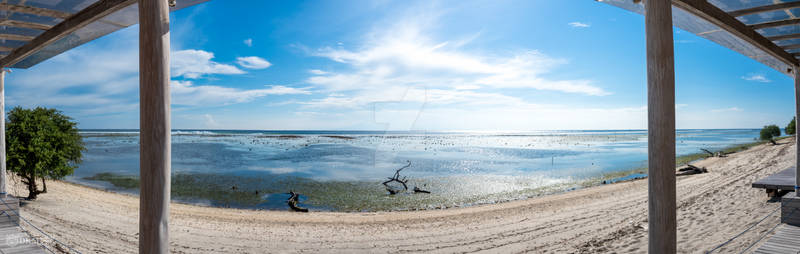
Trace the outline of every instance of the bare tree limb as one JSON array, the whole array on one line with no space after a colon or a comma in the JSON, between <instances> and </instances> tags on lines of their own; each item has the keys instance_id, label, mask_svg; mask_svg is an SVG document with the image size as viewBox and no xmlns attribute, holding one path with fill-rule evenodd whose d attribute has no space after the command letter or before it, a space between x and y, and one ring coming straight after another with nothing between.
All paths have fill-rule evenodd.
<instances>
[{"instance_id":1,"label":"bare tree limb","mask_svg":"<svg viewBox=\"0 0 800 254\"><path fill-rule=\"evenodd\" d=\"M408 164L396 170L395 174L391 177L387 178L390 179L382 183L386 188L387 191L392 195L396 194L403 191L407 191L408 189L407 183L408 181L407 177L400 178L400 173L402 170L407 168L411 166L411 162L407 160ZM393 188L388 184L392 182L397 182L403 185L403 190L397 190Z\"/></svg>"},{"instance_id":2,"label":"bare tree limb","mask_svg":"<svg viewBox=\"0 0 800 254\"><path fill-rule=\"evenodd\" d=\"M292 210L298 212L307 212L310 211L306 208L298 207L297 205L299 201L299 194L292 191L290 191L289 194L291 195L289 199L288 198L287 203Z\"/></svg>"}]
</instances>

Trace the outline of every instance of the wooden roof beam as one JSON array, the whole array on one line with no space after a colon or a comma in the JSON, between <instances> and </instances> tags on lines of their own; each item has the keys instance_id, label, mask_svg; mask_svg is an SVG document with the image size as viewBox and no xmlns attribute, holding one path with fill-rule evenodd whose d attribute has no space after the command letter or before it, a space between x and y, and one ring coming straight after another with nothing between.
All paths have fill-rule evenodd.
<instances>
[{"instance_id":1,"label":"wooden roof beam","mask_svg":"<svg viewBox=\"0 0 800 254\"><path fill-rule=\"evenodd\" d=\"M53 17L56 18L65 19L71 16L72 14L55 10L21 5L17 5L5 3L0 3L0 10L14 12L30 14L41 16Z\"/></svg>"},{"instance_id":2,"label":"wooden roof beam","mask_svg":"<svg viewBox=\"0 0 800 254\"><path fill-rule=\"evenodd\" d=\"M800 2L788 2L784 3L774 4L769 5L761 6L745 9L738 10L730 12L728 14L735 17L755 14L767 12L776 11L800 7Z\"/></svg>"},{"instance_id":3,"label":"wooden roof beam","mask_svg":"<svg viewBox=\"0 0 800 254\"><path fill-rule=\"evenodd\" d=\"M0 59L0 67L8 67L16 63L56 41L87 25L104 17L131 5L137 3L137 0L105 0L96 2L77 13L67 18L60 23L54 26L40 35L34 38L28 43L14 50L7 56Z\"/></svg>"},{"instance_id":4,"label":"wooden roof beam","mask_svg":"<svg viewBox=\"0 0 800 254\"><path fill-rule=\"evenodd\" d=\"M767 28L778 27L783 26L792 25L800 23L800 19L796 19L792 18L792 19L781 20L762 23L750 25L750 27L754 30L762 29Z\"/></svg>"},{"instance_id":5,"label":"wooden roof beam","mask_svg":"<svg viewBox=\"0 0 800 254\"><path fill-rule=\"evenodd\" d=\"M781 47L786 50L796 49L800 48L800 44L793 44L791 45L787 45Z\"/></svg>"},{"instance_id":6,"label":"wooden roof beam","mask_svg":"<svg viewBox=\"0 0 800 254\"><path fill-rule=\"evenodd\" d=\"M779 60L791 66L798 66L798 60L793 56L780 47L776 45L771 41L734 17L710 3L704 0L673 0L673 5L684 10L713 24L758 48Z\"/></svg>"}]
</instances>

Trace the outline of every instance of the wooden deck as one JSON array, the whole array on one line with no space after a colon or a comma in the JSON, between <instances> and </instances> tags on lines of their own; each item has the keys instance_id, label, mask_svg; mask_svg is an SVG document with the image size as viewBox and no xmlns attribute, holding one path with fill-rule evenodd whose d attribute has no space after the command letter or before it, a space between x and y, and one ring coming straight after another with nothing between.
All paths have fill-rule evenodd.
<instances>
[{"instance_id":1,"label":"wooden deck","mask_svg":"<svg viewBox=\"0 0 800 254\"><path fill-rule=\"evenodd\" d=\"M17 226L0 226L0 254L22 254L45 253L44 249L35 242L28 234L24 232Z\"/></svg>"},{"instance_id":2,"label":"wooden deck","mask_svg":"<svg viewBox=\"0 0 800 254\"><path fill-rule=\"evenodd\" d=\"M795 254L800 253L800 227L784 224L778 228L776 233L765 242L762 246L757 249L754 253L758 253Z\"/></svg>"},{"instance_id":3,"label":"wooden deck","mask_svg":"<svg viewBox=\"0 0 800 254\"><path fill-rule=\"evenodd\" d=\"M795 181L796 167L791 167L772 175L770 175L751 184L753 188L763 188L769 190L773 190L794 191Z\"/></svg>"},{"instance_id":4,"label":"wooden deck","mask_svg":"<svg viewBox=\"0 0 800 254\"><path fill-rule=\"evenodd\" d=\"M4 203L0 203L0 254L19 254L42 253L46 253L44 249L33 239L19 227L19 222L20 220L18 216L19 210L19 203L18 199L11 197L3 197L1 198Z\"/></svg>"}]
</instances>

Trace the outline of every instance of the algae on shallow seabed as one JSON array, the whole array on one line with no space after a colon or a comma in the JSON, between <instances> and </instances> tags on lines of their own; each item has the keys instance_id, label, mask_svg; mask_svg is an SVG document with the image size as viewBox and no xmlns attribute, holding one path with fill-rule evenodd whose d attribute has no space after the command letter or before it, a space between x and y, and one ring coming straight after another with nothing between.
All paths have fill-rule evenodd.
<instances>
[{"instance_id":1,"label":"algae on shallow seabed","mask_svg":"<svg viewBox=\"0 0 800 254\"><path fill-rule=\"evenodd\" d=\"M416 194L409 192L389 196L379 181L323 181L291 176L255 176L196 174L177 174L172 177L171 195L178 200L209 200L213 206L248 208L281 207L282 199L272 200L276 204L261 205L268 201L266 196L285 193L292 190L302 193L308 199L303 202L314 208L347 212L407 210L439 208L498 202L563 191L575 187L573 183L559 183L547 186L534 188L520 188L515 190L495 193L470 192L475 187L487 184L483 178L466 176L460 177L425 179L414 179L411 186L425 187L434 193L428 194ZM106 181L117 187L131 189L139 187L139 179L134 176L123 176L110 173L101 173L84 179ZM534 186L524 179L519 179L510 184Z\"/></svg>"},{"instance_id":2,"label":"algae on shallow seabed","mask_svg":"<svg viewBox=\"0 0 800 254\"><path fill-rule=\"evenodd\" d=\"M100 173L90 177L84 177L85 180L103 181L111 183L113 186L126 189L130 189L139 188L139 178L135 176L128 176L115 174L106 172L107 173Z\"/></svg>"},{"instance_id":3,"label":"algae on shallow seabed","mask_svg":"<svg viewBox=\"0 0 800 254\"><path fill-rule=\"evenodd\" d=\"M308 198L304 203L315 207L347 212L360 211L381 211L427 209L499 202L517 199L521 199L599 185L608 180L621 178L635 174L646 174L647 166L606 173L593 178L568 180L542 185L535 184L536 177L511 177L512 179L468 175L420 179L412 179L409 186L424 186L433 193L421 195L409 192L398 195L388 195L379 180L373 181L319 181L307 178L292 176L214 174L202 173L180 173L172 176L172 197L185 200L210 200L212 205L246 208L260 208L266 202L270 202L265 197L269 195L286 193L292 190L299 192ZM117 187L131 189L139 187L139 179L135 176L123 176L110 173L101 173L84 179L106 181ZM707 153L695 153L676 157L676 166L681 166L706 157ZM721 151L725 153L741 151L765 142L754 142L728 147ZM504 191L489 193L473 190L483 188L504 188L508 186L513 186ZM272 200L277 203L267 207L280 207L276 200Z\"/></svg>"},{"instance_id":4,"label":"algae on shallow seabed","mask_svg":"<svg viewBox=\"0 0 800 254\"><path fill-rule=\"evenodd\" d=\"M178 198L197 199L206 199L225 204L256 205L262 201L256 193L238 189L232 187L236 185L223 186L202 175L177 174L172 177L171 186L171 195ZM89 177L84 177L85 180L103 181L108 182L116 187L126 189L138 189L140 185L140 180L138 176L119 175L113 173L105 172Z\"/></svg>"}]
</instances>

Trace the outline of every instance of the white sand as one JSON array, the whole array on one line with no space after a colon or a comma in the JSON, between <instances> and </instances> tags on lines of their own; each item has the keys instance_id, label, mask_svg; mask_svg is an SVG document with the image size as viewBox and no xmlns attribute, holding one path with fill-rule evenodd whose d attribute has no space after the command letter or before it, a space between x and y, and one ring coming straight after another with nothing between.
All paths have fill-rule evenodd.
<instances>
[{"instance_id":1,"label":"white sand","mask_svg":"<svg viewBox=\"0 0 800 254\"><path fill-rule=\"evenodd\" d=\"M430 211L358 213L313 212L309 214L274 211L258 211L202 207L175 203L171 205L170 228L171 251L178 253L214 253L315 252L336 253L433 252L442 253L483 251L495 253L530 252L542 253L585 252L647 252L647 180L637 180L526 200L472 207ZM780 203L768 203L764 190L750 188L751 182L795 164L794 142L787 139L777 146L761 145L725 158L711 158L695 164L711 170L707 174L678 177L678 248L680 252L694 253L708 250L737 234L778 207ZM138 198L51 180L48 184L49 193L40 195L39 199L22 207L22 215L53 236L85 253L137 253ZM746 248L780 220L777 213L723 249L723 253ZM13 194L28 195L23 186L17 185Z\"/></svg>"}]
</instances>

